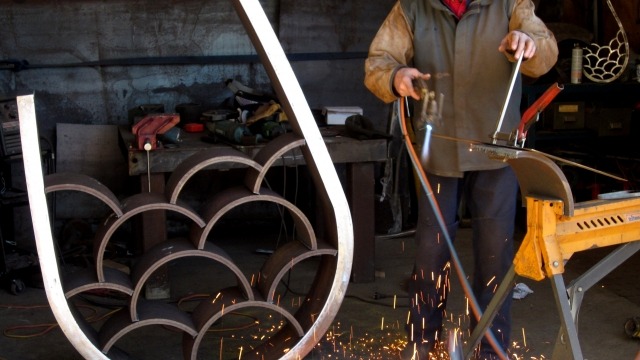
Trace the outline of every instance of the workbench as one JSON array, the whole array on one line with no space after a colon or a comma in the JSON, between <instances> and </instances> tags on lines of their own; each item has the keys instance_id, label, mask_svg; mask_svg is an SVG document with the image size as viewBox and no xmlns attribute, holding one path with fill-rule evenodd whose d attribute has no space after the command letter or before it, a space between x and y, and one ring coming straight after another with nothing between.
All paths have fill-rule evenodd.
<instances>
[{"instance_id":1,"label":"workbench","mask_svg":"<svg viewBox=\"0 0 640 360\"><path fill-rule=\"evenodd\" d=\"M376 163L386 161L387 157L387 139L373 139L359 140L344 136L327 136L323 137L333 164L344 164L346 168L346 181L342 184L350 206L354 229L354 254L351 281L361 283L374 281L375 235L375 217L374 208L375 176L374 172ZM129 176L139 176L141 190L145 191L150 187L152 192L165 192L165 175L172 172L182 162L195 153L217 147L232 147L253 158L264 145L235 145L201 141L205 133L189 133L182 131L181 140L178 146L158 148L148 153L133 146L135 138L129 127L119 127L121 145L127 156ZM142 250L146 251L155 245L166 240L166 228L157 224L166 224L166 216L163 210L142 213L141 222ZM277 161L276 166L285 166L305 165L305 160L301 153L290 152ZM218 163L212 169L226 170L239 165L231 163ZM149 154L149 163L146 159Z\"/></svg>"}]
</instances>

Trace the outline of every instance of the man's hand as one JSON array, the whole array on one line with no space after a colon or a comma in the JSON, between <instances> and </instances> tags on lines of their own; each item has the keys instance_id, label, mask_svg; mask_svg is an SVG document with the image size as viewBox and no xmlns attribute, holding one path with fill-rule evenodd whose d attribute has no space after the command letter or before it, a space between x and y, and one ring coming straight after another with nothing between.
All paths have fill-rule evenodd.
<instances>
[{"instance_id":1,"label":"man's hand","mask_svg":"<svg viewBox=\"0 0 640 360\"><path fill-rule=\"evenodd\" d=\"M536 49L536 45L532 38L520 31L515 30L508 33L502 40L498 50L506 55L510 61L514 61L524 55L523 60L529 59L535 55Z\"/></svg>"},{"instance_id":2,"label":"man's hand","mask_svg":"<svg viewBox=\"0 0 640 360\"><path fill-rule=\"evenodd\" d=\"M406 96L410 96L416 100L420 100L421 98L420 94L416 90L413 85L413 79L419 79L428 80L432 76L429 74L424 74L414 68L405 67L398 70L395 75L393 83L394 88L397 94L402 97Z\"/></svg>"}]
</instances>

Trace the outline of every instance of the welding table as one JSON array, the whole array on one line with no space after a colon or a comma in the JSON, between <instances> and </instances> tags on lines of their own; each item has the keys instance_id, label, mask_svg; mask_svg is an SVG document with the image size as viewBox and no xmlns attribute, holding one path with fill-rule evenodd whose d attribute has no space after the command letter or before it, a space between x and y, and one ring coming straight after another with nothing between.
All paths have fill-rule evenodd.
<instances>
[{"instance_id":1,"label":"welding table","mask_svg":"<svg viewBox=\"0 0 640 360\"><path fill-rule=\"evenodd\" d=\"M359 140L343 136L323 137L333 164L346 164L346 182L343 186L350 205L354 229L354 254L351 277L352 282L374 282L375 231L374 194L374 169L376 162L387 161L387 139L373 139ZM148 175L146 151L130 146L134 143L134 136L128 127L120 127L119 132L121 145L127 154L129 176L139 176L141 189L147 189L150 183L152 192L164 192L165 182L165 174L170 173L182 162L195 153L215 147L229 147L230 145L220 143L214 144L202 141L202 133L190 133L182 132L182 140L179 146L158 149L150 151L150 178ZM166 224L165 211L144 212L141 219L142 245L144 251L166 240L166 228L157 224ZM264 145L233 146L253 158ZM286 166L305 165L304 157L300 154L286 159ZM232 164L218 164L222 166L229 166ZM284 162L280 161L277 165L282 166ZM220 171L226 169L219 166Z\"/></svg>"}]
</instances>

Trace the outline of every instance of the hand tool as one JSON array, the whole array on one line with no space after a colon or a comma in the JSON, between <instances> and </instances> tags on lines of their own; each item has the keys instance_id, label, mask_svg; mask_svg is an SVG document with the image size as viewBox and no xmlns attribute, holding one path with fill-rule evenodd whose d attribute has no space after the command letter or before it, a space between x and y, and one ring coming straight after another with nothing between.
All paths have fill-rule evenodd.
<instances>
[{"instance_id":1,"label":"hand tool","mask_svg":"<svg viewBox=\"0 0 640 360\"><path fill-rule=\"evenodd\" d=\"M508 108L511 96L516 80L518 76L521 64L523 60L523 56L520 56L517 60L513 69L506 98L501 111L500 116L498 120L496 125L496 129L492 136L492 143L496 144L498 140L505 140L505 134L500 132L505 115Z\"/></svg>"},{"instance_id":2,"label":"hand tool","mask_svg":"<svg viewBox=\"0 0 640 360\"><path fill-rule=\"evenodd\" d=\"M436 100L434 91L429 91L427 83L424 79L414 79L414 86L420 91L422 103L420 116L416 119L415 123L420 125L417 129L425 132L420 157L423 164L426 164L428 157L431 137L434 126L440 126L442 119L442 106L444 99L444 95L440 94L438 100Z\"/></svg>"},{"instance_id":3,"label":"hand tool","mask_svg":"<svg viewBox=\"0 0 640 360\"><path fill-rule=\"evenodd\" d=\"M549 87L533 104L526 109L521 118L521 121L518 127L515 131L515 135L512 131L512 136L515 146L524 147L528 130L539 119L539 115L564 88L565 87L557 82Z\"/></svg>"},{"instance_id":4,"label":"hand tool","mask_svg":"<svg viewBox=\"0 0 640 360\"><path fill-rule=\"evenodd\" d=\"M180 116L177 114L154 114L146 116L132 127L132 132L135 136L138 149L147 151L147 165L148 187L149 192L151 192L150 163L150 151L157 148L158 144L157 137L158 134L163 134L180 122Z\"/></svg>"}]
</instances>

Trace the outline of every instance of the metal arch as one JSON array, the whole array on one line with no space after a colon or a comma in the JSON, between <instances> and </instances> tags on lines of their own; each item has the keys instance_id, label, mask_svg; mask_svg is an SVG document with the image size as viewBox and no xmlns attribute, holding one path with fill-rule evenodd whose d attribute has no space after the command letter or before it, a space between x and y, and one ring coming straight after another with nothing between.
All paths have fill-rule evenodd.
<instances>
[{"instance_id":1,"label":"metal arch","mask_svg":"<svg viewBox=\"0 0 640 360\"><path fill-rule=\"evenodd\" d=\"M343 301L349 281L353 257L353 224L347 200L327 149L294 73L278 40L258 0L231 0L267 71L296 135L304 138L306 145L304 152L305 159L327 216L325 220L328 225L325 241L338 249L337 256L331 258L331 271L326 267L320 269L321 286L316 287L314 294L324 302L307 303L306 311L313 311L314 319L298 342L282 354L282 359L301 359L309 353L319 340L319 336L328 330ZM56 320L74 348L86 359L109 359L76 321L63 291L51 230L42 171L35 111L34 95L17 97L22 144L30 144L23 147L23 154L30 206L46 294ZM123 217L128 217L125 210Z\"/></svg>"},{"instance_id":2,"label":"metal arch","mask_svg":"<svg viewBox=\"0 0 640 360\"><path fill-rule=\"evenodd\" d=\"M35 237L45 291L52 311L61 329L77 351L84 357L88 359L109 359L106 355L99 350L87 336L76 322L65 296L61 283L61 279L58 267L50 224L41 164L38 130L36 120L34 99L33 95L17 97L19 117L21 142L32 146L23 146L23 156L25 175Z\"/></svg>"},{"instance_id":3,"label":"metal arch","mask_svg":"<svg viewBox=\"0 0 640 360\"><path fill-rule=\"evenodd\" d=\"M317 342L319 334L324 334L329 328L342 303L348 286L353 260L353 223L347 200L325 144L301 88L272 27L258 0L234 0L233 4L261 59L269 75L287 116L290 120L295 133L304 137L307 143L305 155L312 154L312 159L306 158L319 194L325 201L325 208L332 211L326 223L335 225L335 230L327 233L329 243L337 244L338 250L336 272L331 284L331 288L324 305L312 327L298 343L281 358L284 359L300 359L310 352Z\"/></svg>"},{"instance_id":4,"label":"metal arch","mask_svg":"<svg viewBox=\"0 0 640 360\"><path fill-rule=\"evenodd\" d=\"M564 174L558 166L546 156L541 153L507 147L494 146L486 144L471 144L471 150L487 153L490 157L507 162L512 168L517 176L523 198L530 196L540 196L552 199L561 200L564 204L564 213L568 216L572 216L574 211L574 200L570 186Z\"/></svg>"}]
</instances>

